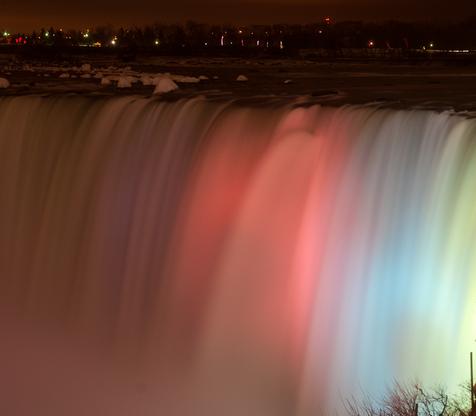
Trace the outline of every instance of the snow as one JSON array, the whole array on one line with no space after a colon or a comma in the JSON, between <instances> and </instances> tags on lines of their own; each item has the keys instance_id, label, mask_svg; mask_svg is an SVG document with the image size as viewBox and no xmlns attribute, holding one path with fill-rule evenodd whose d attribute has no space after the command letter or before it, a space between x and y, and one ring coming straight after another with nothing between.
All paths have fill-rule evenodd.
<instances>
[{"instance_id":1,"label":"snow","mask_svg":"<svg viewBox=\"0 0 476 416\"><path fill-rule=\"evenodd\" d=\"M0 78L0 88L4 88L2 89L9 88L10 86L10 82L5 78Z\"/></svg>"},{"instance_id":2,"label":"snow","mask_svg":"<svg viewBox=\"0 0 476 416\"><path fill-rule=\"evenodd\" d=\"M132 86L132 84L128 76L120 76L117 85L118 88L131 88Z\"/></svg>"},{"instance_id":3,"label":"snow","mask_svg":"<svg viewBox=\"0 0 476 416\"><path fill-rule=\"evenodd\" d=\"M80 69L83 72L91 72L91 64L87 63L86 63L82 65Z\"/></svg>"},{"instance_id":4,"label":"snow","mask_svg":"<svg viewBox=\"0 0 476 416\"><path fill-rule=\"evenodd\" d=\"M248 78L244 75L239 75L236 79L236 81L243 82L249 81L248 80Z\"/></svg>"},{"instance_id":5,"label":"snow","mask_svg":"<svg viewBox=\"0 0 476 416\"><path fill-rule=\"evenodd\" d=\"M367 104L385 107L440 109L454 108L458 111L476 111L476 72L474 68L438 64L426 65L407 65L402 63L402 70L389 63L368 64L356 63L317 63L312 61L290 60L214 58L191 57L182 59L169 57L151 57L127 70L124 64L109 56L83 57L79 64L75 61L66 61L56 64L47 60L26 64L12 60L0 60L0 76L8 79L10 84L9 93L17 91L22 94L24 88L36 93L56 91L89 93L96 90L107 89L108 94L114 94L108 85L117 85L121 76L126 78L134 88L117 89L115 93L124 92L149 96L160 82L158 93L162 92L164 76L184 88L180 96L193 96L197 94L213 97L222 95L240 97L281 95L290 99L303 99L303 102L342 104ZM455 92L451 98L442 93L442 86ZM84 70L83 62L89 62L92 68L90 72ZM216 89L208 89L212 84L211 80L219 80ZM80 77L88 74L97 81ZM46 72L50 77L43 77Z\"/></svg>"},{"instance_id":6,"label":"snow","mask_svg":"<svg viewBox=\"0 0 476 416\"><path fill-rule=\"evenodd\" d=\"M154 94L158 94L167 93L175 90L178 89L178 85L171 79L167 77L161 77L155 85L156 85L154 92Z\"/></svg>"},{"instance_id":7,"label":"snow","mask_svg":"<svg viewBox=\"0 0 476 416\"><path fill-rule=\"evenodd\" d=\"M154 84L154 79L150 76L146 74L144 74L140 77L140 81L144 86L155 85L157 84Z\"/></svg>"},{"instance_id":8,"label":"snow","mask_svg":"<svg viewBox=\"0 0 476 416\"><path fill-rule=\"evenodd\" d=\"M155 86L158 85L158 84L163 77L171 79L170 78L168 75L159 75L161 74L157 75L152 78L152 83L150 84Z\"/></svg>"},{"instance_id":9,"label":"snow","mask_svg":"<svg viewBox=\"0 0 476 416\"><path fill-rule=\"evenodd\" d=\"M129 75L124 77L132 84L139 82L139 78L138 78L134 76Z\"/></svg>"}]
</instances>

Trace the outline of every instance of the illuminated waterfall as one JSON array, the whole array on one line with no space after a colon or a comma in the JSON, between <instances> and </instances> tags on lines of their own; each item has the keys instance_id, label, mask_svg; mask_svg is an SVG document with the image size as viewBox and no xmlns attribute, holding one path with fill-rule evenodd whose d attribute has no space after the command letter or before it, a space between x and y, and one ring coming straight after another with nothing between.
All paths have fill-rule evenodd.
<instances>
[{"instance_id":1,"label":"illuminated waterfall","mask_svg":"<svg viewBox=\"0 0 476 416\"><path fill-rule=\"evenodd\" d=\"M393 381L444 384L451 389L466 381L467 358L476 337L476 121L447 113L347 107L246 106L238 103L210 102L200 98L169 103L138 97L62 97L3 97L0 103L0 414L20 416L145 416L160 415L183 416L310 416L341 410L343 399L364 393L379 397Z\"/></svg>"}]
</instances>

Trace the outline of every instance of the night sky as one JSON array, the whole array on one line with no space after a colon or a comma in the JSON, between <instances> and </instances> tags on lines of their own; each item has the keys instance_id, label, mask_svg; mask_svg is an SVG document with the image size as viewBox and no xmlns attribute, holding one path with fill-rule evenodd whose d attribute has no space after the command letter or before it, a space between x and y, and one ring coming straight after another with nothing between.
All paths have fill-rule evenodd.
<instances>
[{"instance_id":1,"label":"night sky","mask_svg":"<svg viewBox=\"0 0 476 416\"><path fill-rule=\"evenodd\" d=\"M298 2L291 0L274 1L270 0L235 0L199 2L192 0L45 0L0 0L0 29L21 30L28 30L51 26L66 28L83 28L103 24L130 26L156 22L167 23L182 23L189 19L202 22L215 23L249 24L254 23L305 23L319 21L325 14L340 20L354 19L373 20L397 19L402 20L437 20L446 19L459 20L476 13L475 0L459 0L455 1L441 0L428 1L390 0L302 0Z\"/></svg>"}]
</instances>

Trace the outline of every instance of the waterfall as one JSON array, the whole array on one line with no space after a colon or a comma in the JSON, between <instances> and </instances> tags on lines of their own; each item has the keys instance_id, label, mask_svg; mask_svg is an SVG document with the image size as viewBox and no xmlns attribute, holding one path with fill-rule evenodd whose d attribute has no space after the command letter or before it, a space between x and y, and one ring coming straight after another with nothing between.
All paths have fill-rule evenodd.
<instances>
[{"instance_id":1,"label":"waterfall","mask_svg":"<svg viewBox=\"0 0 476 416\"><path fill-rule=\"evenodd\" d=\"M363 394L380 397L393 381L444 384L451 390L467 380L467 363L476 335L476 120L453 114L350 106L335 108L292 104L262 106L197 98L170 102L140 97L68 96L0 97L0 375L0 414L20 416L147 416L151 415L306 416L342 412L345 399Z\"/></svg>"}]
</instances>

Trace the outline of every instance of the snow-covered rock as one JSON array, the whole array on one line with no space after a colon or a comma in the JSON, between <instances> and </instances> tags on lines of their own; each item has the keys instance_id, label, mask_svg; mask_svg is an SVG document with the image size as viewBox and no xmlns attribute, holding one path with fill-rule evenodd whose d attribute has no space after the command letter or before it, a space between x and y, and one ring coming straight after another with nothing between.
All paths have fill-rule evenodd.
<instances>
[{"instance_id":1,"label":"snow-covered rock","mask_svg":"<svg viewBox=\"0 0 476 416\"><path fill-rule=\"evenodd\" d=\"M214 80L218 80L220 78L216 75L214 76L213 77Z\"/></svg>"},{"instance_id":2,"label":"snow-covered rock","mask_svg":"<svg viewBox=\"0 0 476 416\"><path fill-rule=\"evenodd\" d=\"M155 85L156 85L154 92L154 94L158 94L167 93L175 90L178 89L178 85L171 79L167 77L161 77Z\"/></svg>"},{"instance_id":3,"label":"snow-covered rock","mask_svg":"<svg viewBox=\"0 0 476 416\"><path fill-rule=\"evenodd\" d=\"M102 79L103 78L103 74L101 72L97 72L94 76L94 78L98 79Z\"/></svg>"},{"instance_id":4,"label":"snow-covered rock","mask_svg":"<svg viewBox=\"0 0 476 416\"><path fill-rule=\"evenodd\" d=\"M284 81L284 84L289 84L293 83L293 80L289 79L288 79Z\"/></svg>"},{"instance_id":5,"label":"snow-covered rock","mask_svg":"<svg viewBox=\"0 0 476 416\"><path fill-rule=\"evenodd\" d=\"M88 79L91 78L91 75L88 73L84 74L82 74L81 77L82 78Z\"/></svg>"},{"instance_id":6,"label":"snow-covered rock","mask_svg":"<svg viewBox=\"0 0 476 416\"><path fill-rule=\"evenodd\" d=\"M131 88L132 86L131 80L126 76L120 76L117 85L118 88Z\"/></svg>"},{"instance_id":7,"label":"snow-covered rock","mask_svg":"<svg viewBox=\"0 0 476 416\"><path fill-rule=\"evenodd\" d=\"M139 82L139 78L138 78L134 76L129 75L124 77L132 84Z\"/></svg>"},{"instance_id":8,"label":"snow-covered rock","mask_svg":"<svg viewBox=\"0 0 476 416\"><path fill-rule=\"evenodd\" d=\"M0 78L0 89L2 89L9 88L10 86L10 82L5 78Z\"/></svg>"},{"instance_id":9,"label":"snow-covered rock","mask_svg":"<svg viewBox=\"0 0 476 416\"><path fill-rule=\"evenodd\" d=\"M143 74L140 78L140 81L144 86L155 85L157 84L154 84L154 80L151 76Z\"/></svg>"},{"instance_id":10,"label":"snow-covered rock","mask_svg":"<svg viewBox=\"0 0 476 416\"><path fill-rule=\"evenodd\" d=\"M91 72L91 64L87 63L86 63L82 65L80 69L83 72Z\"/></svg>"},{"instance_id":11,"label":"snow-covered rock","mask_svg":"<svg viewBox=\"0 0 476 416\"><path fill-rule=\"evenodd\" d=\"M239 75L236 79L236 81L243 82L249 81L248 80L248 78L244 75Z\"/></svg>"},{"instance_id":12,"label":"snow-covered rock","mask_svg":"<svg viewBox=\"0 0 476 416\"><path fill-rule=\"evenodd\" d=\"M62 79L70 78L70 74L68 73L63 73L59 75L59 78L64 78Z\"/></svg>"},{"instance_id":13,"label":"snow-covered rock","mask_svg":"<svg viewBox=\"0 0 476 416\"><path fill-rule=\"evenodd\" d=\"M171 78L167 75L158 74L153 77L152 76L152 81L151 85L157 86L156 85L159 83L161 79L165 77L170 79Z\"/></svg>"},{"instance_id":14,"label":"snow-covered rock","mask_svg":"<svg viewBox=\"0 0 476 416\"><path fill-rule=\"evenodd\" d=\"M204 75L201 75L198 77L200 81L204 80L205 81L210 79L208 77Z\"/></svg>"},{"instance_id":15,"label":"snow-covered rock","mask_svg":"<svg viewBox=\"0 0 476 416\"><path fill-rule=\"evenodd\" d=\"M101 84L102 86L106 86L111 85L111 79L108 77L103 77L101 80Z\"/></svg>"}]
</instances>

